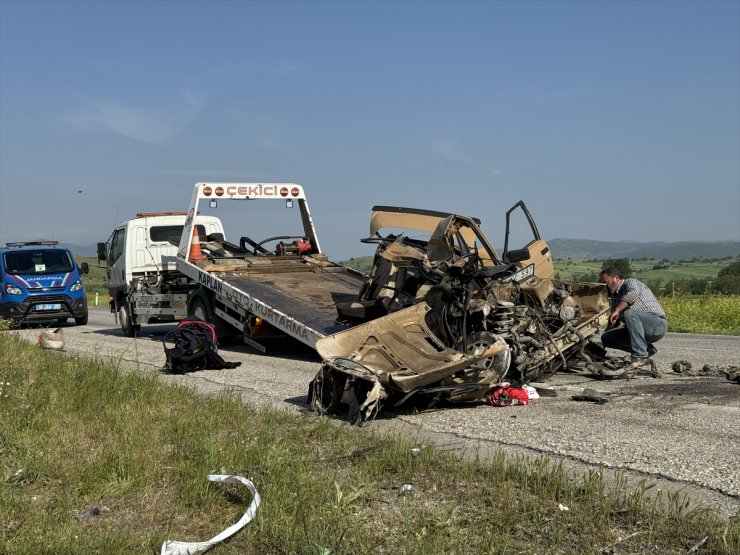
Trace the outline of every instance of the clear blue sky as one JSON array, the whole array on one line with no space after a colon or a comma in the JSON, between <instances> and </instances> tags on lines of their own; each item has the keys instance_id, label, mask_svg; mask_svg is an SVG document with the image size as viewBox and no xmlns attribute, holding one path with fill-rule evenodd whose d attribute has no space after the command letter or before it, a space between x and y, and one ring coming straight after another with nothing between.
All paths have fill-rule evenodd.
<instances>
[{"instance_id":1,"label":"clear blue sky","mask_svg":"<svg viewBox=\"0 0 740 555\"><path fill-rule=\"evenodd\" d=\"M358 239L367 235L370 209L375 203L460 212L480 217L493 243L500 246L504 212L520 198L529 206L544 238L655 241L740 239L740 2L720 1L321 2L29 1L0 0L0 242L48 237L86 246L107 239L114 223L142 210L186 209L193 184L199 181L294 182L304 185L325 251L335 260L371 253ZM263 238L245 215L243 228L228 233Z\"/></svg>"}]
</instances>

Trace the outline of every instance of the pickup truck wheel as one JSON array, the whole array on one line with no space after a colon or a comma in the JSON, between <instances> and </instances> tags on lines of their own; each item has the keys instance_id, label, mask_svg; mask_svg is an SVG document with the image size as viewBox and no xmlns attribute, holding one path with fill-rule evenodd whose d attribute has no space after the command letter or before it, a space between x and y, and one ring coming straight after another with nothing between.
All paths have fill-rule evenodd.
<instances>
[{"instance_id":1,"label":"pickup truck wheel","mask_svg":"<svg viewBox=\"0 0 740 555\"><path fill-rule=\"evenodd\" d=\"M135 325L133 323L128 304L124 303L119 306L118 315L119 323L125 337L135 337L140 329L140 325Z\"/></svg>"},{"instance_id":2,"label":"pickup truck wheel","mask_svg":"<svg viewBox=\"0 0 740 555\"><path fill-rule=\"evenodd\" d=\"M87 312L81 317L76 317L74 318L75 324L79 326L83 325L87 325L88 321L88 314Z\"/></svg>"}]
</instances>

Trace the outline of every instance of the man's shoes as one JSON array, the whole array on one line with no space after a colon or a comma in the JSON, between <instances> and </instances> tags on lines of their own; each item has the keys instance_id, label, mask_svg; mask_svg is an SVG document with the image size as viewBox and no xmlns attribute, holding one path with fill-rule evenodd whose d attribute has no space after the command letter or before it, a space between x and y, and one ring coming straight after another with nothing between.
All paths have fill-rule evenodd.
<instances>
[{"instance_id":1,"label":"man's shoes","mask_svg":"<svg viewBox=\"0 0 740 555\"><path fill-rule=\"evenodd\" d=\"M636 355L631 355L631 361L633 362L643 360L641 361L645 361L653 356L657 353L657 349L652 344L648 344L647 347L647 356L645 357L640 357Z\"/></svg>"},{"instance_id":2,"label":"man's shoes","mask_svg":"<svg viewBox=\"0 0 740 555\"><path fill-rule=\"evenodd\" d=\"M655 378L659 378L661 377L654 360L648 357L643 357L631 356L631 362L625 369L625 377L632 378L639 372L648 372Z\"/></svg>"}]
</instances>

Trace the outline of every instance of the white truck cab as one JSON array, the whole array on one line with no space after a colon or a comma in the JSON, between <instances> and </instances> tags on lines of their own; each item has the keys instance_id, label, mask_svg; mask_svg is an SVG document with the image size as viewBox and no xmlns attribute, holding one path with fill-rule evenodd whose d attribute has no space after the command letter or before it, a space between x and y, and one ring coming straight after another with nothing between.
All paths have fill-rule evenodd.
<instances>
[{"instance_id":1,"label":"white truck cab","mask_svg":"<svg viewBox=\"0 0 740 555\"><path fill-rule=\"evenodd\" d=\"M116 313L125 335L133 336L143 323L169 322L182 320L187 314L187 291L193 288L186 278L178 276L173 259L177 254L178 246L186 220L186 212L139 212L135 217L119 224L114 230L108 242L98 244L98 259L107 263L110 310ZM196 226L199 237L204 241L211 237L223 239L224 231L220 219L212 216L198 216Z\"/></svg>"}]
</instances>

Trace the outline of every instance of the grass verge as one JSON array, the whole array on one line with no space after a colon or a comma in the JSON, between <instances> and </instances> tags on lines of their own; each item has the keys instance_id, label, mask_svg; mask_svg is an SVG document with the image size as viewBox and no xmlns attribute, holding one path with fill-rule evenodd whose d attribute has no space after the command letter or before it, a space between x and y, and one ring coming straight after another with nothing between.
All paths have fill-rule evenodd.
<instances>
[{"instance_id":1,"label":"grass verge","mask_svg":"<svg viewBox=\"0 0 740 555\"><path fill-rule=\"evenodd\" d=\"M0 553L157 553L164 539L205 540L237 520L251 501L244 489L207 483L207 473L236 473L253 480L263 499L255 519L229 541L214 548L213 553L300 553L321 555L351 553L580 553L619 552L684 553L706 537L701 553L740 553L740 514L729 520L710 510L691 507L683 497L650 498L646 484L634 491L620 482L606 482L599 471L575 476L548 460L499 457L484 462L465 459L392 436L343 426L329 420L244 406L234 393L204 398L187 389L164 385L154 376L120 372L114 366L43 350L9 333L0 333ZM81 517L93 508L101 510L98 516Z\"/></svg>"}]
</instances>

